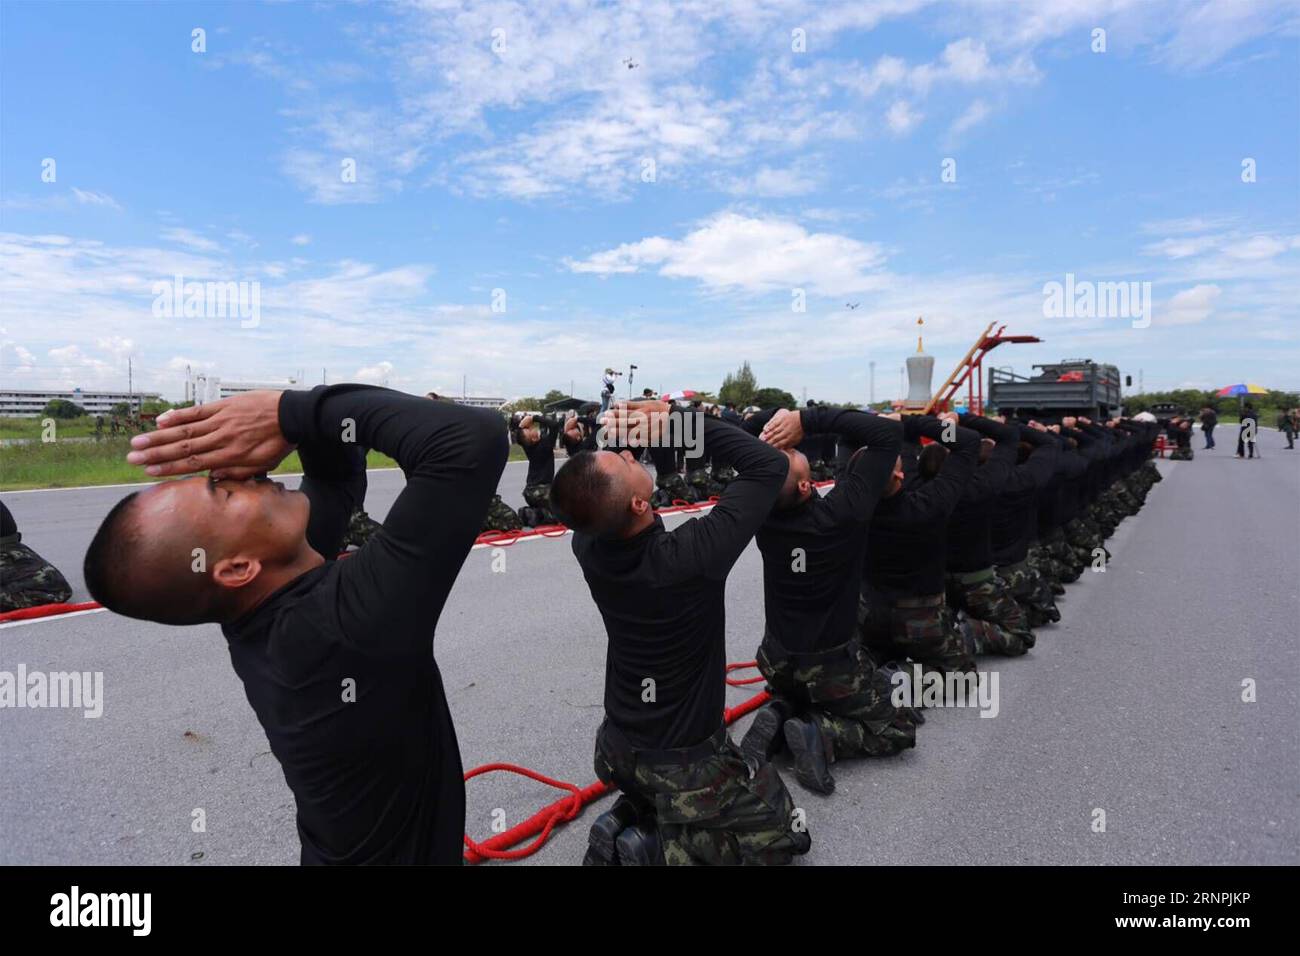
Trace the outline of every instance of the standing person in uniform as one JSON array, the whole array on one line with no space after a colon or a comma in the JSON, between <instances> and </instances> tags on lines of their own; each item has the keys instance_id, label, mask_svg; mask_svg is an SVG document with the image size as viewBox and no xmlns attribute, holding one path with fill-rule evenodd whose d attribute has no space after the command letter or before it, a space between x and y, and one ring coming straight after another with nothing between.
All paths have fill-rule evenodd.
<instances>
[{"instance_id":1,"label":"standing person in uniform","mask_svg":"<svg viewBox=\"0 0 1300 956\"><path fill-rule=\"evenodd\" d=\"M755 537L763 559L765 626L756 661L774 699L759 710L740 747L753 767L761 765L786 746L793 753L796 778L816 793L832 793L835 784L828 765L852 756L890 756L915 745L915 723L910 714L892 705L890 676L876 668L856 632L857 603L870 516L889 485L900 453L903 428L898 422L860 412L824 406L810 406L800 411L779 410L754 419L745 427L762 427L763 440L786 453L791 468L776 504ZM838 436L858 450L848 470L829 493L821 497L813 486L810 461L796 448L807 433Z\"/></svg>"},{"instance_id":2,"label":"standing person in uniform","mask_svg":"<svg viewBox=\"0 0 1300 956\"><path fill-rule=\"evenodd\" d=\"M1206 406L1201 410L1200 419L1205 440L1204 449L1209 450L1215 447L1213 432L1218 423L1217 414L1213 408Z\"/></svg>"},{"instance_id":3,"label":"standing person in uniform","mask_svg":"<svg viewBox=\"0 0 1300 956\"><path fill-rule=\"evenodd\" d=\"M294 795L303 864L458 864L462 861L465 805L462 762L432 642L443 606L474 540L509 451L503 421L497 413L366 386L337 384L304 391L253 391L205 405L166 412L157 431L135 439L128 460L157 478L211 469L211 476L163 482L125 497L109 512L86 553L84 572L89 592L110 610L125 616L174 625L221 623L233 665ZM408 479L378 534L347 560L333 561L358 494L362 444L395 458ZM297 446L305 470L300 492L259 477ZM340 440L350 420L357 442ZM204 560L196 573L196 549Z\"/></svg>"},{"instance_id":4,"label":"standing person in uniform","mask_svg":"<svg viewBox=\"0 0 1300 956\"><path fill-rule=\"evenodd\" d=\"M811 839L794 814L794 804L771 763L752 771L724 727L725 653L725 585L727 576L780 494L788 469L785 455L733 425L702 415L702 440L715 461L727 461L739 472L708 515L688 520L669 532L650 506L655 483L630 452L580 452L561 467L551 488L554 507L573 532L572 547L608 634L604 699L605 719L596 735L595 769L599 778L622 791L614 806L594 822L587 864L782 864L807 851ZM670 419L667 403L655 402L614 408L605 427L622 436L630 425L649 429L648 441L661 444Z\"/></svg>"}]
</instances>

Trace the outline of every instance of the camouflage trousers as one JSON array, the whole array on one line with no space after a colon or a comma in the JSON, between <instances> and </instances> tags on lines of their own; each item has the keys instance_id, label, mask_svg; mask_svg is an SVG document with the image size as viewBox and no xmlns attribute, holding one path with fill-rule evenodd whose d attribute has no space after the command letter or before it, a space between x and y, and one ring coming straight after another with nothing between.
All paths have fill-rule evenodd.
<instances>
[{"instance_id":1,"label":"camouflage trousers","mask_svg":"<svg viewBox=\"0 0 1300 956\"><path fill-rule=\"evenodd\" d=\"M855 756L890 756L915 745L915 721L891 702L893 686L888 676L877 668L856 638L844 645L814 653L789 654L766 634L756 656L758 668L767 680L768 693L788 703L793 716L809 718L817 724L824 740L830 743L834 761Z\"/></svg>"},{"instance_id":2,"label":"camouflage trousers","mask_svg":"<svg viewBox=\"0 0 1300 956\"><path fill-rule=\"evenodd\" d=\"M1077 581L1085 566L1067 540L1063 527L1057 527L1046 533L1039 541L1040 551L1052 565L1053 575L1056 580L1067 583Z\"/></svg>"},{"instance_id":3,"label":"camouflage trousers","mask_svg":"<svg viewBox=\"0 0 1300 956\"><path fill-rule=\"evenodd\" d=\"M621 733L606 719L597 733L594 763L598 779L615 786L635 804L643 819L653 814L666 865L781 865L790 863L794 855L806 853L811 844L810 835L774 765L764 763L754 775L723 726L701 745L665 751L636 750L630 747Z\"/></svg>"},{"instance_id":4,"label":"camouflage trousers","mask_svg":"<svg viewBox=\"0 0 1300 956\"><path fill-rule=\"evenodd\" d=\"M1126 515L1125 510L1118 500L1113 488L1109 488L1100 495L1095 505L1098 514L1098 518L1106 532L1107 537L1113 534L1114 530Z\"/></svg>"},{"instance_id":5,"label":"camouflage trousers","mask_svg":"<svg viewBox=\"0 0 1300 956\"><path fill-rule=\"evenodd\" d=\"M998 567L997 572L1006 582L1014 598L1024 611L1027 620L1032 628L1059 621L1060 616L1049 584L1028 557L1013 565Z\"/></svg>"},{"instance_id":6,"label":"camouflage trousers","mask_svg":"<svg viewBox=\"0 0 1300 956\"><path fill-rule=\"evenodd\" d=\"M342 548L353 546L359 548L374 534L383 527L363 510L359 508L354 510L350 517L347 530L342 541Z\"/></svg>"},{"instance_id":7,"label":"camouflage trousers","mask_svg":"<svg viewBox=\"0 0 1300 956\"><path fill-rule=\"evenodd\" d=\"M51 604L65 603L71 598L72 590L61 572L29 547L21 543L21 534L16 533L0 539L0 613Z\"/></svg>"},{"instance_id":8,"label":"camouflage trousers","mask_svg":"<svg viewBox=\"0 0 1300 956\"><path fill-rule=\"evenodd\" d=\"M1151 485L1158 483L1164 479L1158 467L1153 460L1148 459L1143 464L1143 470L1149 472L1147 479Z\"/></svg>"},{"instance_id":9,"label":"camouflage trousers","mask_svg":"<svg viewBox=\"0 0 1300 956\"><path fill-rule=\"evenodd\" d=\"M489 505L485 515L482 527L483 532L495 531L500 532L522 530L522 524L516 511L504 502L499 495L494 495Z\"/></svg>"},{"instance_id":10,"label":"camouflage trousers","mask_svg":"<svg viewBox=\"0 0 1300 956\"><path fill-rule=\"evenodd\" d=\"M1121 518L1136 515L1141 508L1141 504L1124 480L1118 480L1112 486L1111 491L1112 499L1121 515Z\"/></svg>"},{"instance_id":11,"label":"camouflage trousers","mask_svg":"<svg viewBox=\"0 0 1300 956\"><path fill-rule=\"evenodd\" d=\"M1065 525L1066 540L1075 556L1076 564L1081 564L1085 569L1094 566L1099 556L1103 560L1108 560L1109 552L1105 549L1101 533L1097 525L1085 512Z\"/></svg>"},{"instance_id":12,"label":"camouflage trousers","mask_svg":"<svg viewBox=\"0 0 1300 956\"><path fill-rule=\"evenodd\" d=\"M859 599L859 631L864 645L876 661L902 661L909 658L930 668L942 671L974 671L975 664L971 645L956 621L955 615L946 603L943 593L918 598L873 592L864 588Z\"/></svg>"},{"instance_id":13,"label":"camouflage trousers","mask_svg":"<svg viewBox=\"0 0 1300 956\"><path fill-rule=\"evenodd\" d=\"M1030 547L1030 560L1052 587L1053 591L1059 594L1065 591L1065 583L1078 580L1084 569L1077 565L1074 551L1066 544L1065 533L1060 528L1054 528Z\"/></svg>"},{"instance_id":14,"label":"camouflage trousers","mask_svg":"<svg viewBox=\"0 0 1300 956\"><path fill-rule=\"evenodd\" d=\"M815 482L829 481L835 479L835 473L834 462L828 462L824 460L818 460L810 463L811 480Z\"/></svg>"},{"instance_id":15,"label":"camouflage trousers","mask_svg":"<svg viewBox=\"0 0 1300 956\"><path fill-rule=\"evenodd\" d=\"M1119 522L1119 517L1114 511L1109 500L1103 493L1093 502L1088 511L1088 517L1096 526L1103 541L1112 535Z\"/></svg>"},{"instance_id":16,"label":"camouflage trousers","mask_svg":"<svg viewBox=\"0 0 1300 956\"><path fill-rule=\"evenodd\" d=\"M539 483L524 486L523 495L527 505L519 510L521 524L532 527L558 523L558 519L551 508L550 499L550 483Z\"/></svg>"},{"instance_id":17,"label":"camouflage trousers","mask_svg":"<svg viewBox=\"0 0 1300 956\"><path fill-rule=\"evenodd\" d=\"M1169 460L1185 460L1189 461L1194 459L1194 451L1189 445L1188 447L1177 447L1170 453Z\"/></svg>"},{"instance_id":18,"label":"camouflage trousers","mask_svg":"<svg viewBox=\"0 0 1300 956\"><path fill-rule=\"evenodd\" d=\"M1014 598L1007 583L992 566L982 571L965 574L948 574L947 579L947 598L949 606L963 615L962 627L972 643L973 654L993 654L1007 656L1019 656L1035 645L1035 637L1023 610Z\"/></svg>"}]
</instances>

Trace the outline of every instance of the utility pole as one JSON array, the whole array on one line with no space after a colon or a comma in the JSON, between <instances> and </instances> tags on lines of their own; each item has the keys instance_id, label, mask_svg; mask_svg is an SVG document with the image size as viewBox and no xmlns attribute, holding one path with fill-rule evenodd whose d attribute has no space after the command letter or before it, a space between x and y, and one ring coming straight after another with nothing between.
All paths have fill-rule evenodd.
<instances>
[{"instance_id":1,"label":"utility pole","mask_svg":"<svg viewBox=\"0 0 1300 956\"><path fill-rule=\"evenodd\" d=\"M129 409L128 419L133 414L134 410L133 379L133 372L132 359L128 356L128 411Z\"/></svg>"},{"instance_id":2,"label":"utility pole","mask_svg":"<svg viewBox=\"0 0 1300 956\"><path fill-rule=\"evenodd\" d=\"M875 361L869 361L869 407L874 406L875 398Z\"/></svg>"},{"instance_id":3,"label":"utility pole","mask_svg":"<svg viewBox=\"0 0 1300 956\"><path fill-rule=\"evenodd\" d=\"M322 385L326 384L327 371L323 366L322 371Z\"/></svg>"},{"instance_id":4,"label":"utility pole","mask_svg":"<svg viewBox=\"0 0 1300 956\"><path fill-rule=\"evenodd\" d=\"M467 398L467 375L463 375L462 390L462 399Z\"/></svg>"},{"instance_id":5,"label":"utility pole","mask_svg":"<svg viewBox=\"0 0 1300 956\"><path fill-rule=\"evenodd\" d=\"M1145 394L1144 387L1143 371L1140 367L1139 372L1139 394Z\"/></svg>"},{"instance_id":6,"label":"utility pole","mask_svg":"<svg viewBox=\"0 0 1300 956\"><path fill-rule=\"evenodd\" d=\"M905 366L900 366L899 370L900 376L900 380L899 395L900 401L906 398L907 393L905 383Z\"/></svg>"}]
</instances>

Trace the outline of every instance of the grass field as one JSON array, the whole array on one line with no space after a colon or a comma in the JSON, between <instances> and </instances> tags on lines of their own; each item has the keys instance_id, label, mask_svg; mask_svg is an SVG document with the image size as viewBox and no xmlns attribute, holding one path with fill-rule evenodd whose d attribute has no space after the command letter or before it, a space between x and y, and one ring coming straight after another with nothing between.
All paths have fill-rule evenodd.
<instances>
[{"instance_id":1,"label":"grass field","mask_svg":"<svg viewBox=\"0 0 1300 956\"><path fill-rule=\"evenodd\" d=\"M99 441L57 442L8 446L0 448L0 491L154 481L140 468L126 463L125 456L129 448L129 439L124 437ZM371 450L367 460L369 469L396 467L396 462L381 453ZM296 452L290 454L274 473L279 474L301 473L301 464ZM523 459L522 448L511 446L511 460Z\"/></svg>"},{"instance_id":2,"label":"grass field","mask_svg":"<svg viewBox=\"0 0 1300 956\"><path fill-rule=\"evenodd\" d=\"M41 441L43 434L43 416L32 418L0 417L0 440L9 439L23 439ZM73 419L55 420L55 434L57 438L80 437L94 436L95 420L93 416L83 416ZM106 421L104 433L108 435L109 427Z\"/></svg>"}]
</instances>

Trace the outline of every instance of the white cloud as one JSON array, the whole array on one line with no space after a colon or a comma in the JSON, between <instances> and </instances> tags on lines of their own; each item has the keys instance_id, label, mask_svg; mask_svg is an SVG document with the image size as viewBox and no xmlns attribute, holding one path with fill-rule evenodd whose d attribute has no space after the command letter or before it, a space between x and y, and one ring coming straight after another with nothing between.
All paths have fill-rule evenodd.
<instances>
[{"instance_id":1,"label":"white cloud","mask_svg":"<svg viewBox=\"0 0 1300 956\"><path fill-rule=\"evenodd\" d=\"M291 239L292 244L299 246L305 246L310 244L312 240L311 236L305 233L301 233L293 236Z\"/></svg>"},{"instance_id":2,"label":"white cloud","mask_svg":"<svg viewBox=\"0 0 1300 956\"><path fill-rule=\"evenodd\" d=\"M394 371L395 367L390 361L382 361L374 365L360 368L355 372L353 380L360 383L380 385L388 384L390 377Z\"/></svg>"},{"instance_id":3,"label":"white cloud","mask_svg":"<svg viewBox=\"0 0 1300 956\"><path fill-rule=\"evenodd\" d=\"M1154 221L1143 223L1141 227L1144 232L1155 234L1175 234L1198 233L1221 229L1229 224L1231 220L1220 218L1208 218L1200 216L1186 217Z\"/></svg>"},{"instance_id":4,"label":"white cloud","mask_svg":"<svg viewBox=\"0 0 1300 956\"><path fill-rule=\"evenodd\" d=\"M1160 325L1174 325L1193 324L1202 322L1212 314L1222 291L1217 285L1196 285L1172 296L1163 312L1155 311L1152 323Z\"/></svg>"},{"instance_id":5,"label":"white cloud","mask_svg":"<svg viewBox=\"0 0 1300 956\"><path fill-rule=\"evenodd\" d=\"M906 101L896 100L886 113L886 122L891 132L898 136L906 135L922 121L923 115L914 111Z\"/></svg>"},{"instance_id":6,"label":"white cloud","mask_svg":"<svg viewBox=\"0 0 1300 956\"><path fill-rule=\"evenodd\" d=\"M88 190L82 190L76 187L72 187L72 192L79 203L108 207L119 211L122 207L110 196L106 194Z\"/></svg>"},{"instance_id":7,"label":"white cloud","mask_svg":"<svg viewBox=\"0 0 1300 956\"><path fill-rule=\"evenodd\" d=\"M981 99L977 99L954 121L949 130L950 137L956 137L979 124L989 117L992 111L988 104Z\"/></svg>"},{"instance_id":8,"label":"white cloud","mask_svg":"<svg viewBox=\"0 0 1300 956\"><path fill-rule=\"evenodd\" d=\"M200 252L216 252L222 249L220 244L189 229L178 227L172 227L163 230L160 234L162 239L182 245Z\"/></svg>"},{"instance_id":9,"label":"white cloud","mask_svg":"<svg viewBox=\"0 0 1300 956\"><path fill-rule=\"evenodd\" d=\"M604 276L631 273L654 267L660 276L694 279L715 290L740 290L752 293L804 287L812 294L839 295L881 287L885 279L878 271L885 259L881 246L830 233L810 233L800 225L785 220L752 218L729 212L719 213L679 240L652 237L595 254L582 261L565 260L573 271Z\"/></svg>"},{"instance_id":10,"label":"white cloud","mask_svg":"<svg viewBox=\"0 0 1300 956\"><path fill-rule=\"evenodd\" d=\"M1142 251L1149 255L1159 255L1174 259L1180 259L1198 255L1216 247L1218 243L1218 238L1210 236L1185 236L1176 238L1169 238L1145 246Z\"/></svg>"},{"instance_id":11,"label":"white cloud","mask_svg":"<svg viewBox=\"0 0 1300 956\"><path fill-rule=\"evenodd\" d=\"M1256 235L1242 241L1229 243L1223 247L1224 254L1234 259L1257 260L1272 258L1293 247L1291 242L1280 237L1264 235Z\"/></svg>"},{"instance_id":12,"label":"white cloud","mask_svg":"<svg viewBox=\"0 0 1300 956\"><path fill-rule=\"evenodd\" d=\"M725 190L734 195L753 197L778 198L805 195L815 190L818 185L817 177L805 169L797 167L775 169L764 165L751 176L734 178L726 182Z\"/></svg>"}]
</instances>

